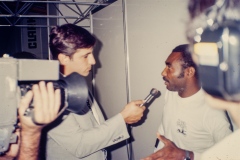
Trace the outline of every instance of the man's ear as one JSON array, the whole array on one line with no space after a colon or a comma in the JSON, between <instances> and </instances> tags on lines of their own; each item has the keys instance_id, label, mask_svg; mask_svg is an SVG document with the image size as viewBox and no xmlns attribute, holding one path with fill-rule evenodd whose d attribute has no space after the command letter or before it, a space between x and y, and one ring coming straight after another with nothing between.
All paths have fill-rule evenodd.
<instances>
[{"instance_id":1,"label":"man's ear","mask_svg":"<svg viewBox=\"0 0 240 160\"><path fill-rule=\"evenodd\" d=\"M58 59L60 63L60 65L65 65L69 62L70 58L70 57L65 55L65 54L60 53L58 56Z\"/></svg>"},{"instance_id":2,"label":"man's ear","mask_svg":"<svg viewBox=\"0 0 240 160\"><path fill-rule=\"evenodd\" d=\"M189 67L185 70L188 72L186 72L188 77L194 77L196 73L195 70L195 68L193 67Z\"/></svg>"}]
</instances>

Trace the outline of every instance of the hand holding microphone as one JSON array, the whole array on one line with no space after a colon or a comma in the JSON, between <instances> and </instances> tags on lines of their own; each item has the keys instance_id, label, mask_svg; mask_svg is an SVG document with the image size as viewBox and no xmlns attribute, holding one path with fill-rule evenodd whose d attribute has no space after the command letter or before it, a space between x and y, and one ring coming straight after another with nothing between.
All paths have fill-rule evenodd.
<instances>
[{"instance_id":1,"label":"hand holding microphone","mask_svg":"<svg viewBox=\"0 0 240 160\"><path fill-rule=\"evenodd\" d=\"M140 105L140 107L144 106L150 102L153 98L157 98L155 97L160 93L157 89L153 88L151 89L153 90L151 90L149 95L144 99L145 102Z\"/></svg>"},{"instance_id":2,"label":"hand holding microphone","mask_svg":"<svg viewBox=\"0 0 240 160\"><path fill-rule=\"evenodd\" d=\"M145 102L142 100L135 100L137 101L133 101L127 104L121 113L123 117L125 122L128 124L132 124L137 122L142 118L144 110L145 110L145 107L138 107L143 103Z\"/></svg>"},{"instance_id":3,"label":"hand holding microphone","mask_svg":"<svg viewBox=\"0 0 240 160\"><path fill-rule=\"evenodd\" d=\"M144 110L147 108L143 105L145 105L151 101L159 92L157 89L153 88L148 96L143 100L139 100L133 101L127 104L121 113L122 117L123 115L124 121L128 124L132 124L137 122L142 118Z\"/></svg>"}]
</instances>

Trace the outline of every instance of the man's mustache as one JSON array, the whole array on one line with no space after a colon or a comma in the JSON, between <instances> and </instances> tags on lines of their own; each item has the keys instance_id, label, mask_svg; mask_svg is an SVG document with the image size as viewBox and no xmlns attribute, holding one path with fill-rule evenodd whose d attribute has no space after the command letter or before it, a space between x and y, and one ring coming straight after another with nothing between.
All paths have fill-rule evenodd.
<instances>
[{"instance_id":1,"label":"man's mustache","mask_svg":"<svg viewBox=\"0 0 240 160\"><path fill-rule=\"evenodd\" d=\"M163 80L167 82L169 82L169 80L168 80L164 77L163 76Z\"/></svg>"}]
</instances>

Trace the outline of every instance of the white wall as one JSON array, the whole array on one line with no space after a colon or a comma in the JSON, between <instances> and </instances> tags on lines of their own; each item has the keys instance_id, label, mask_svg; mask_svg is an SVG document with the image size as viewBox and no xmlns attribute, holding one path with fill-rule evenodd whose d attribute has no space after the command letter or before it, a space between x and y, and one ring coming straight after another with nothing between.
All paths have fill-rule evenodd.
<instances>
[{"instance_id":1,"label":"white wall","mask_svg":"<svg viewBox=\"0 0 240 160\"><path fill-rule=\"evenodd\" d=\"M164 94L166 89L162 79L161 72L165 66L164 61L176 45L182 44L187 42L185 35L185 24L188 18L187 9L187 0L127 0L126 5L128 41L129 53L130 94L131 100L139 99L143 99L149 94L150 90L154 87L160 90L162 94L161 97L154 101L152 105L147 109L144 121L141 125L135 126L131 129L134 140L132 144L134 159L138 160L152 153L154 148L157 130L161 117L161 112L164 102ZM95 79L96 83L96 93L98 100L102 106L108 118L109 118L120 112L127 102L126 87L126 67L125 69L126 59L124 49L122 1L120 0L93 15L93 31L102 44L101 49L96 56L98 62L96 75ZM112 160L127 160L127 148L124 146L120 148L118 146L112 153Z\"/></svg>"},{"instance_id":2,"label":"white wall","mask_svg":"<svg viewBox=\"0 0 240 160\"><path fill-rule=\"evenodd\" d=\"M93 30L94 34L98 37L102 44L101 49L99 55L94 55L97 61L97 65L95 65L95 69L97 69L95 78L96 84L95 88L96 92L95 96L96 96L108 118L112 117L121 111L127 102L126 85L125 64L125 60L123 34L123 23L122 8L121 1L119 1L111 5L93 15ZM112 153L112 159L127 160L127 151L125 146L123 147L119 148ZM125 143L121 144L125 145Z\"/></svg>"}]
</instances>

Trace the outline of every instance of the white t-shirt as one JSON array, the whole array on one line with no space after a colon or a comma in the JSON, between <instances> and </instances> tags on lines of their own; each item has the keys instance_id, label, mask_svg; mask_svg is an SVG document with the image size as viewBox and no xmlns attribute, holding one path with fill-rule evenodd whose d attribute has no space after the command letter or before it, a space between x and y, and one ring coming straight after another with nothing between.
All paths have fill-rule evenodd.
<instances>
[{"instance_id":1,"label":"white t-shirt","mask_svg":"<svg viewBox=\"0 0 240 160\"><path fill-rule=\"evenodd\" d=\"M231 133L230 126L229 122L224 111L215 109L209 107L205 101L204 93L201 88L198 92L191 96L186 98L181 98L177 92L166 91L165 99L165 103L163 111L163 118L158 131L159 133L174 142L179 148L195 152L194 153L194 160L196 160L200 158L201 153L205 151ZM155 151L156 151L162 148L164 145L161 141Z\"/></svg>"},{"instance_id":2,"label":"white t-shirt","mask_svg":"<svg viewBox=\"0 0 240 160\"><path fill-rule=\"evenodd\" d=\"M212 147L202 154L201 160L240 160L240 129L239 129L233 133L225 138L220 142L216 144Z\"/></svg>"}]
</instances>

